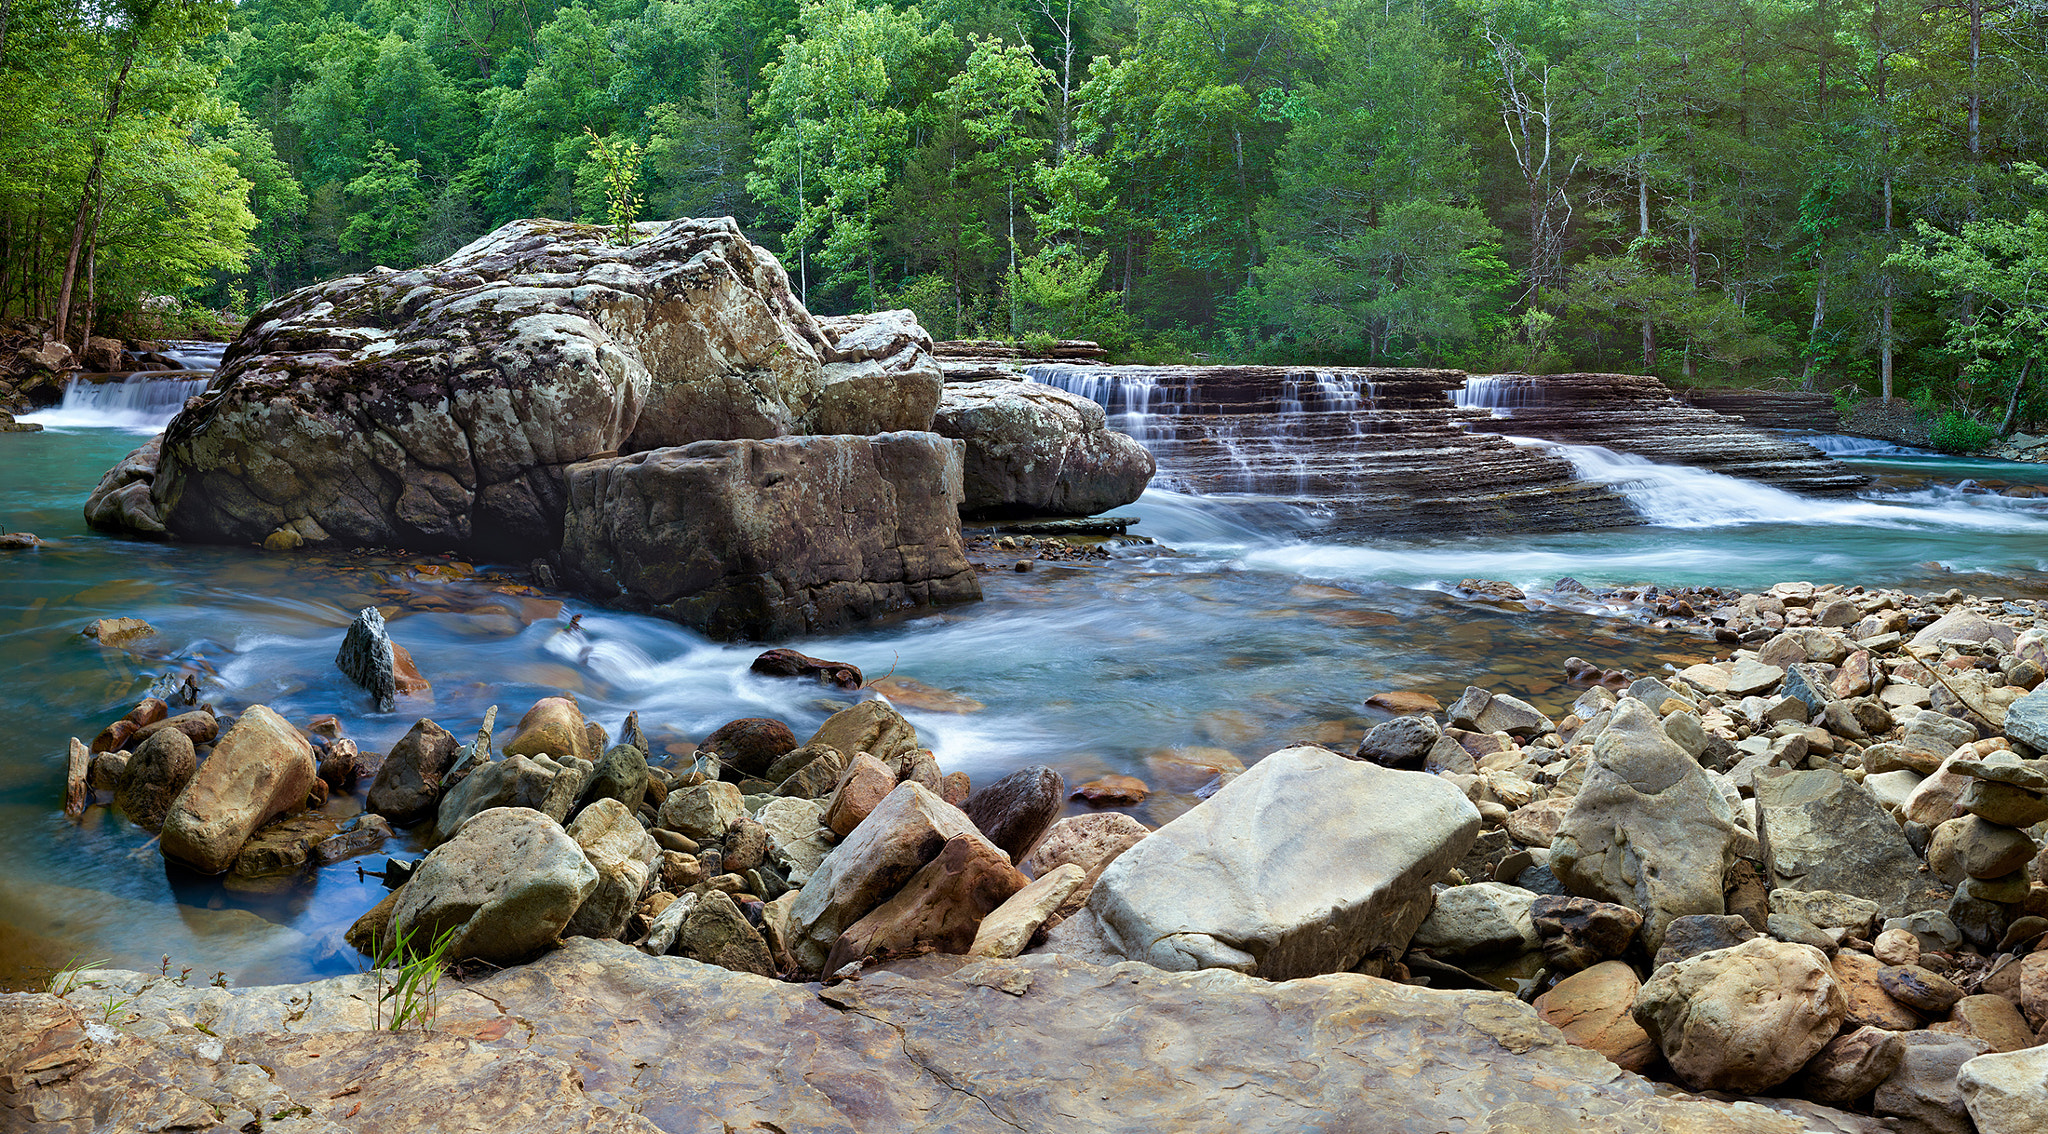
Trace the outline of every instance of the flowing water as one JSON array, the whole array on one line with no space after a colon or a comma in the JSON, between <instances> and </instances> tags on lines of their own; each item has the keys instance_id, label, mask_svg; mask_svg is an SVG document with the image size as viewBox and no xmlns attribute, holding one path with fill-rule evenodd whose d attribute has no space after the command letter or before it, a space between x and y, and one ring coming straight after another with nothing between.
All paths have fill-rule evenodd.
<instances>
[{"instance_id":1,"label":"flowing water","mask_svg":"<svg viewBox=\"0 0 2048 1134\"><path fill-rule=\"evenodd\" d=\"M1986 486L2048 483L2048 469L1913 457L1858 464L1882 478L1864 499L1818 500L1597 450L1569 449L1583 476L1613 482L1646 517L1642 528L1418 543L1323 537L1314 511L1273 501L1151 491L1127 510L1156 544L1120 548L1110 561L986 574L984 602L789 645L980 702L978 712L946 712L919 700L902 705L945 770L965 770L979 783L1034 761L1053 764L1073 783L1112 771L1139 775L1158 791L1133 813L1156 824L1191 805L1211 771L1300 740L1347 746L1383 715L1362 705L1374 691L1416 688L1450 701L1469 682L1516 693L1559 715L1578 691L1561 680L1566 655L1649 673L1713 656L1712 642L1592 612L1510 609L1456 600L1445 587L1472 576L1543 586L1566 574L1585 582L1759 585L1792 578L2025 595L2048 594L2048 502L1991 494ZM802 737L847 700L827 689L751 676L746 665L761 647L715 643L668 623L536 592L488 564L140 542L88 531L79 507L100 474L169 414L77 404L41 416L47 432L0 436L0 525L41 534L45 547L0 558L0 700L7 726L0 781L0 986L25 984L65 961L87 958L152 969L160 959L245 983L349 972L363 962L338 936L385 891L346 862L278 891L168 870L147 835L104 806L74 824L60 813L67 737L89 738L164 677L196 672L205 698L229 710L264 702L298 723L331 711L366 750L385 751L422 714L465 736L496 703L504 730L535 698L568 690L611 732L635 709L663 757L738 716L778 716ZM382 715L331 664L349 618L376 603L435 688ZM78 631L101 616L140 616L158 631L127 650L99 646ZM1134 390L1103 387L1125 428L1167 411ZM1299 400L1370 399L1370 389L1304 384ZM387 850L411 858L419 847L404 838Z\"/></svg>"}]
</instances>

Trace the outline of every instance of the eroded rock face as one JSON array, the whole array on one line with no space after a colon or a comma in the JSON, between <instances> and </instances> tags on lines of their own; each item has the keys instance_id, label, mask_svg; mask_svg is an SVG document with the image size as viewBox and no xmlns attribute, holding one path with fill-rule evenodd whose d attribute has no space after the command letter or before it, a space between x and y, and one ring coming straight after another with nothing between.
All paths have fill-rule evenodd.
<instances>
[{"instance_id":1,"label":"eroded rock face","mask_svg":"<svg viewBox=\"0 0 2048 1134\"><path fill-rule=\"evenodd\" d=\"M1088 901L1108 943L1124 956L1175 971L1219 966L1280 980L1350 969L1380 945L1399 953L1430 910L1431 884L1443 878L1473 844L1480 823L1477 811L1457 788L1440 778L1352 761L1324 748L1297 747L1270 754L1208 799L1124 851L1102 874Z\"/></svg>"},{"instance_id":2,"label":"eroded rock face","mask_svg":"<svg viewBox=\"0 0 2048 1134\"><path fill-rule=\"evenodd\" d=\"M928 433L900 432L876 435L703 442L574 465L566 471L568 502L561 556L564 580L607 604L655 613L721 637L781 637L833 628L903 607L973 601L981 592L961 547L957 506L960 490L959 444Z\"/></svg>"},{"instance_id":3,"label":"eroded rock face","mask_svg":"<svg viewBox=\"0 0 2048 1134\"><path fill-rule=\"evenodd\" d=\"M1039 383L996 380L946 385L932 426L938 434L965 441L963 514L976 517L1031 515L1090 515L1131 503L1142 493L1155 471L1154 459L1136 439L1107 429L1104 408L1090 399Z\"/></svg>"},{"instance_id":4,"label":"eroded rock face","mask_svg":"<svg viewBox=\"0 0 2048 1134\"><path fill-rule=\"evenodd\" d=\"M780 264L723 218L643 224L632 247L610 247L596 227L535 220L514 221L435 264L405 272L379 270L302 289L262 308L230 349L200 405L180 415L169 427L149 497L164 526L183 538L257 543L282 530L304 542L524 552L556 542L564 500L562 470L597 453L647 450L707 439L772 437L826 428L924 428L936 399L936 369L914 337L872 333L843 351L796 300ZM112 497L133 490L115 483L95 511L101 523L145 513Z\"/></svg>"},{"instance_id":5,"label":"eroded rock face","mask_svg":"<svg viewBox=\"0 0 2048 1134\"><path fill-rule=\"evenodd\" d=\"M1497 993L1420 990L1349 973L1276 984L1219 971L1169 975L1134 964L1098 967L1051 955L980 963L925 981L885 971L825 990L750 977L678 957L651 957L621 944L575 939L542 959L466 987L444 980L432 1033L371 1031L375 984L366 974L279 988L152 988L131 1002L132 1022L117 1044L86 1046L87 1011L44 994L0 996L0 1075L34 1062L52 1069L0 1094L0 1123L22 1112L87 1113L105 1105L105 1126L131 1128L173 1090L221 1100L232 1125L305 1106L304 1130L405 1134L426 1129L522 1134L747 1129L866 1131L1183 1131L1189 1134L1293 1134L1350 1115L1387 1134L1490 1128L1599 1134L1798 1134L1806 1124L1757 1106L1670 1097L1541 1024L1532 1009ZM1272 1092L1244 1090L1248 1068L1315 1067ZM802 1074L791 1072L791 1037L801 1037ZM125 974L119 988L140 986L142 974ZM231 1075L258 1062L268 1073Z\"/></svg>"}]
</instances>

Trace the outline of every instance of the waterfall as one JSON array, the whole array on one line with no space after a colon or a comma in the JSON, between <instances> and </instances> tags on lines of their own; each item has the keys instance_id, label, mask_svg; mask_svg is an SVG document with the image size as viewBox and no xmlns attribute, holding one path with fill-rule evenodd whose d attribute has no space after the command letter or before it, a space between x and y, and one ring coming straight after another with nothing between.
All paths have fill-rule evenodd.
<instances>
[{"instance_id":1,"label":"waterfall","mask_svg":"<svg viewBox=\"0 0 2048 1134\"><path fill-rule=\"evenodd\" d=\"M1453 402L1458 408L1491 410L1496 417L1509 417L1515 409L1543 404L1543 393L1534 380L1525 376L1496 375L1492 376L1468 376L1463 389L1450 394Z\"/></svg>"},{"instance_id":2,"label":"waterfall","mask_svg":"<svg viewBox=\"0 0 2048 1134\"><path fill-rule=\"evenodd\" d=\"M1792 439L1809 445L1836 459L1853 458L1917 457L1938 458L1942 455L1931 450L1900 445L1885 441L1861 437L1835 434L1812 434L1808 435L1794 435Z\"/></svg>"},{"instance_id":3,"label":"waterfall","mask_svg":"<svg viewBox=\"0 0 2048 1134\"><path fill-rule=\"evenodd\" d=\"M1029 379L1094 401L1105 409L1109 427L1129 435L1150 449L1165 436L1154 421L1153 400L1158 390L1158 378L1153 372L1051 364L1029 366L1024 372ZM1173 403L1163 412L1178 413L1183 407Z\"/></svg>"},{"instance_id":4,"label":"waterfall","mask_svg":"<svg viewBox=\"0 0 2048 1134\"><path fill-rule=\"evenodd\" d=\"M204 392L222 358L226 344L205 342L177 341L166 343L160 353L185 365L189 369L134 373L123 378L98 378L94 376L75 376L66 383L61 403L54 408L22 416L21 420L39 423L48 428L115 428L149 435L161 431L190 398Z\"/></svg>"}]
</instances>

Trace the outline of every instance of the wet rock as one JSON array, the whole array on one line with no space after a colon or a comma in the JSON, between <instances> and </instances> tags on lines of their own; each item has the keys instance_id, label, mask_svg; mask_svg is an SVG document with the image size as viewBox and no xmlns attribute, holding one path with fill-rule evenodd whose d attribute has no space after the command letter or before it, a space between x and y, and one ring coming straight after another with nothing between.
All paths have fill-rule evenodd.
<instances>
[{"instance_id":1,"label":"wet rock","mask_svg":"<svg viewBox=\"0 0 2048 1134\"><path fill-rule=\"evenodd\" d=\"M698 745L699 750L717 753L723 764L747 776L763 776L777 759L798 747L789 727L781 721L765 718L745 718L724 724Z\"/></svg>"},{"instance_id":2,"label":"wet rock","mask_svg":"<svg viewBox=\"0 0 2048 1134\"><path fill-rule=\"evenodd\" d=\"M1141 780L1127 775L1112 774L1084 783L1073 791L1072 797L1098 807L1122 806L1140 803L1150 794L1150 788Z\"/></svg>"},{"instance_id":3,"label":"wet rock","mask_svg":"<svg viewBox=\"0 0 2048 1134\"><path fill-rule=\"evenodd\" d=\"M88 497L82 512L87 524L96 529L124 531L141 536L162 537L166 531L157 505L151 498L152 484L158 468L163 437L160 433L132 451L105 473Z\"/></svg>"},{"instance_id":4,"label":"wet rock","mask_svg":"<svg viewBox=\"0 0 2048 1134\"><path fill-rule=\"evenodd\" d=\"M672 951L683 956L734 971L763 976L775 976L775 969L767 943L729 896L714 889L695 902L681 920Z\"/></svg>"},{"instance_id":5,"label":"wet rock","mask_svg":"<svg viewBox=\"0 0 2048 1134\"><path fill-rule=\"evenodd\" d=\"M1541 895L1531 905L1530 912L1548 965L1564 973L1579 972L1624 953L1642 925L1642 916L1628 907L1575 896Z\"/></svg>"},{"instance_id":6,"label":"wet rock","mask_svg":"<svg viewBox=\"0 0 2048 1134\"><path fill-rule=\"evenodd\" d=\"M1432 718L1417 716L1403 716L1378 724L1368 732L1357 749L1354 758L1393 768L1420 770L1424 765L1425 759L1443 735Z\"/></svg>"},{"instance_id":7,"label":"wet rock","mask_svg":"<svg viewBox=\"0 0 2048 1134\"><path fill-rule=\"evenodd\" d=\"M1533 952L1543 944L1532 917L1531 906L1539 897L1529 891L1495 882L1483 882L1445 888L1438 890L1429 914L1415 931L1408 948L1426 950L1436 958L1454 963L1476 958L1489 958Z\"/></svg>"},{"instance_id":8,"label":"wet rock","mask_svg":"<svg viewBox=\"0 0 2048 1134\"><path fill-rule=\"evenodd\" d=\"M115 802L132 822L149 831L160 831L173 802L193 776L198 766L193 744L184 733L175 729L164 729L155 733L132 751L115 790Z\"/></svg>"},{"instance_id":9,"label":"wet rock","mask_svg":"<svg viewBox=\"0 0 2048 1134\"><path fill-rule=\"evenodd\" d=\"M385 816L396 824L407 825L432 815L438 806L443 778L454 762L460 748L459 740L431 720L422 717L394 746L379 768L367 796L366 809Z\"/></svg>"},{"instance_id":10,"label":"wet rock","mask_svg":"<svg viewBox=\"0 0 2048 1134\"><path fill-rule=\"evenodd\" d=\"M776 648L764 652L756 657L750 667L752 672L769 676L810 678L823 684L849 690L859 689L865 684L861 670L852 664L815 658L787 648Z\"/></svg>"},{"instance_id":11,"label":"wet rock","mask_svg":"<svg viewBox=\"0 0 2048 1134\"><path fill-rule=\"evenodd\" d=\"M997 380L947 383L932 426L935 433L964 441L962 514L977 518L1025 515L1092 515L1136 501L1154 474L1153 455L1127 435L1108 429L1103 408L1091 399L1040 383Z\"/></svg>"},{"instance_id":12,"label":"wet rock","mask_svg":"<svg viewBox=\"0 0 2048 1134\"><path fill-rule=\"evenodd\" d=\"M1957 1086L1978 1134L2032 1134L2048 1128L2048 1045L2009 1053L1990 1052L1970 1059L1958 1069Z\"/></svg>"},{"instance_id":13,"label":"wet rock","mask_svg":"<svg viewBox=\"0 0 2048 1134\"><path fill-rule=\"evenodd\" d=\"M1635 1000L1634 1016L1656 1042L1675 1074L1690 1088L1761 1092L1789 1079L1834 1037L1846 1007L1824 956L1817 949L1759 938L1657 969Z\"/></svg>"},{"instance_id":14,"label":"wet rock","mask_svg":"<svg viewBox=\"0 0 2048 1134\"><path fill-rule=\"evenodd\" d=\"M625 803L607 797L587 806L565 832L576 843L597 875L597 881L563 929L562 934L604 938L618 938L651 878L661 850Z\"/></svg>"},{"instance_id":15,"label":"wet rock","mask_svg":"<svg viewBox=\"0 0 2048 1134\"><path fill-rule=\"evenodd\" d=\"M394 931L409 933L413 942L433 943L445 932L453 932L447 955L452 959L473 957L499 965L521 962L552 945L600 880L580 846L551 817L526 807L500 807L478 813L448 840L420 861L393 912Z\"/></svg>"},{"instance_id":16,"label":"wet rock","mask_svg":"<svg viewBox=\"0 0 2048 1134\"><path fill-rule=\"evenodd\" d=\"M592 774L592 766L586 762L565 757L514 755L502 760L485 762L444 794L436 813L432 842L435 846L447 841L475 815L495 808L525 808L535 810L560 824Z\"/></svg>"},{"instance_id":17,"label":"wet rock","mask_svg":"<svg viewBox=\"0 0 2048 1134\"><path fill-rule=\"evenodd\" d=\"M1624 962L1607 960L1565 978L1532 1002L1535 1010L1546 1022L1559 1029L1573 1045L1595 1051L1625 1070L1642 1072L1659 1058L1658 1046L1631 1015L1631 1007L1642 985L1639 976Z\"/></svg>"},{"instance_id":18,"label":"wet rock","mask_svg":"<svg viewBox=\"0 0 2048 1134\"><path fill-rule=\"evenodd\" d=\"M1630 906L1646 916L1642 933L1647 948L1660 947L1667 927L1676 916L1723 913L1723 879L1734 856L1736 833L1728 803L1700 766L1664 733L1658 716L1633 698L1618 705L1612 722L1596 742L1586 779L1551 844L1550 868L1573 893Z\"/></svg>"},{"instance_id":19,"label":"wet rock","mask_svg":"<svg viewBox=\"0 0 2048 1134\"><path fill-rule=\"evenodd\" d=\"M1869 1094L1895 1072L1903 1056L1904 1046L1897 1033L1864 1024L1831 1040L1806 1065L1797 1083L1800 1093L1819 1102L1837 1106L1846 1105Z\"/></svg>"},{"instance_id":20,"label":"wet rock","mask_svg":"<svg viewBox=\"0 0 2048 1134\"><path fill-rule=\"evenodd\" d=\"M157 633L156 629L144 620L134 618L115 617L96 619L87 624L81 632L83 636L107 646L119 646Z\"/></svg>"},{"instance_id":21,"label":"wet rock","mask_svg":"<svg viewBox=\"0 0 2048 1134\"><path fill-rule=\"evenodd\" d=\"M310 744L284 719L261 704L244 711L171 804L162 827L160 843L164 855L206 873L222 873L230 867L248 836L264 823L288 810L303 806L318 774Z\"/></svg>"},{"instance_id":22,"label":"wet rock","mask_svg":"<svg viewBox=\"0 0 2048 1134\"><path fill-rule=\"evenodd\" d=\"M1101 875L1089 899L1089 909L1116 951L1169 970L1230 967L1276 980L1349 969L1376 948L1402 949L1428 912L1429 886L1444 877L1471 845L1478 832L1478 814L1459 790L1437 777L1380 768L1315 748L1291 748L1269 755L1212 796L1127 850ZM1284 877L1285 887L1266 883Z\"/></svg>"},{"instance_id":23,"label":"wet rock","mask_svg":"<svg viewBox=\"0 0 2048 1134\"><path fill-rule=\"evenodd\" d=\"M1065 785L1058 772L1047 765L1031 765L1013 772L977 791L961 808L990 841L1007 852L1013 863L1020 863L1059 816L1065 802Z\"/></svg>"},{"instance_id":24,"label":"wet rock","mask_svg":"<svg viewBox=\"0 0 2048 1134\"><path fill-rule=\"evenodd\" d=\"M501 747L504 757L522 756L535 757L546 755L560 759L570 757L584 761L592 761L596 755L591 748L587 722L576 701L570 697L548 697L537 701L522 717L511 740Z\"/></svg>"},{"instance_id":25,"label":"wet rock","mask_svg":"<svg viewBox=\"0 0 2048 1134\"><path fill-rule=\"evenodd\" d=\"M393 828L382 816L366 812L349 821L341 830L309 846L309 859L315 867L332 865L376 850L388 839L394 836Z\"/></svg>"},{"instance_id":26,"label":"wet rock","mask_svg":"<svg viewBox=\"0 0 2048 1134\"><path fill-rule=\"evenodd\" d=\"M1982 1040L1925 1031L1908 1031L1899 1036L1905 1048L1898 1068L1874 1091L1873 1108L1876 1114L1903 1120L1904 1128L1917 1134L1972 1134L1973 1128L1957 1079L1961 1066L1987 1050Z\"/></svg>"},{"instance_id":27,"label":"wet rock","mask_svg":"<svg viewBox=\"0 0 2048 1134\"><path fill-rule=\"evenodd\" d=\"M194 746L213 744L219 734L219 721L212 713L205 711L194 711L177 715L138 729L130 738L130 745L139 745L145 742L158 731L173 730L182 732Z\"/></svg>"},{"instance_id":28,"label":"wet rock","mask_svg":"<svg viewBox=\"0 0 2048 1134\"><path fill-rule=\"evenodd\" d=\"M1016 870L1006 853L988 840L971 833L956 835L891 897L849 926L835 942L822 971L834 973L850 962L871 957L906 956L928 951L965 953L972 947L981 921L1027 885L1027 880Z\"/></svg>"},{"instance_id":29,"label":"wet rock","mask_svg":"<svg viewBox=\"0 0 2048 1134\"><path fill-rule=\"evenodd\" d=\"M1919 861L1896 824L1870 794L1838 771L1818 770L1768 772L1757 779L1756 794L1765 861L1773 886L1806 891L1829 890L1877 901L1883 916L1894 917L1929 906L1936 895L1919 872Z\"/></svg>"},{"instance_id":30,"label":"wet rock","mask_svg":"<svg viewBox=\"0 0 2048 1134\"><path fill-rule=\"evenodd\" d=\"M563 580L606 604L665 616L717 637L780 637L835 628L911 606L942 605L979 600L981 590L959 542L959 445L928 433L709 441L571 465L565 476L568 499L561 553Z\"/></svg>"},{"instance_id":31,"label":"wet rock","mask_svg":"<svg viewBox=\"0 0 2048 1134\"><path fill-rule=\"evenodd\" d=\"M365 769L361 753L353 740L343 737L331 740L318 754L318 776L332 791L351 791L359 782Z\"/></svg>"},{"instance_id":32,"label":"wet rock","mask_svg":"<svg viewBox=\"0 0 2048 1134\"><path fill-rule=\"evenodd\" d=\"M733 821L746 813L739 787L729 783L713 781L671 791L659 810L657 825L700 842L722 839Z\"/></svg>"},{"instance_id":33,"label":"wet rock","mask_svg":"<svg viewBox=\"0 0 2048 1134\"><path fill-rule=\"evenodd\" d=\"M823 821L836 837L845 838L895 789L897 781L892 771L878 759L861 751L853 759L839 779L824 810Z\"/></svg>"},{"instance_id":34,"label":"wet rock","mask_svg":"<svg viewBox=\"0 0 2048 1134\"><path fill-rule=\"evenodd\" d=\"M1688 915L1674 919L1667 928L1666 936L1653 961L1653 967L1679 962L1707 953L1730 948L1758 937L1757 930L1745 919L1737 915Z\"/></svg>"},{"instance_id":35,"label":"wet rock","mask_svg":"<svg viewBox=\"0 0 2048 1134\"><path fill-rule=\"evenodd\" d=\"M350 624L335 660L336 665L344 675L368 691L377 712L393 712L398 691L393 644L380 611L373 606L364 608Z\"/></svg>"}]
</instances>

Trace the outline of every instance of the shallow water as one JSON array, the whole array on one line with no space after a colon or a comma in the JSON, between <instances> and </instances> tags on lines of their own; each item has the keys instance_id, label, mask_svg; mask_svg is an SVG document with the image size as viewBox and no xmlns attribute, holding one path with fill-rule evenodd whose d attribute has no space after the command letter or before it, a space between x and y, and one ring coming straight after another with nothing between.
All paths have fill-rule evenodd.
<instances>
[{"instance_id":1,"label":"shallow water","mask_svg":"<svg viewBox=\"0 0 2048 1134\"><path fill-rule=\"evenodd\" d=\"M1562 682L1564 656L1650 673L1714 655L1711 641L1587 614L1511 610L1454 599L1443 587L1473 576L1540 586L1568 574L1584 582L1759 585L1790 578L2032 595L2048 593L2048 503L1957 490L1956 481L2044 483L2043 470L1991 462L1870 462L1885 484L1867 500L1813 501L1696 472L1577 452L1589 475L1610 476L1663 525L1596 533L1409 543L1343 543L1321 538L1315 514L1260 501L1151 492L1128 510L1157 546L1124 548L1109 562L987 574L985 602L790 645L972 698L986 707L965 715L905 707L943 768L985 780L1031 762L1053 763L1072 783L1114 770L1140 776L1159 792L1134 814L1155 824L1190 806L1210 771L1305 739L1346 747L1382 715L1362 705L1374 691L1419 688L1449 703L1468 682L1516 693L1559 715L1579 691ZM746 666L762 646L716 644L671 624L539 594L481 564L136 542L87 531L78 508L99 475L139 440L121 429L56 427L42 434L0 436L0 525L38 532L49 545L0 560L0 701L10 726L0 774L0 984L34 981L34 971L84 956L147 969L160 960L248 983L351 971L362 963L338 935L384 891L346 862L281 893L258 893L168 870L146 835L104 806L74 825L60 813L66 737L89 738L164 677L197 672L205 698L229 710L264 702L298 723L331 711L366 749L383 752L422 714L464 737L496 703L504 730L538 697L568 690L611 732L635 709L659 749L678 751L736 716L778 716L803 737L846 699L820 687L753 677ZM331 665L349 617L374 602L435 688L381 715ZM99 616L140 616L159 631L132 650L105 649L77 632Z\"/></svg>"}]
</instances>

